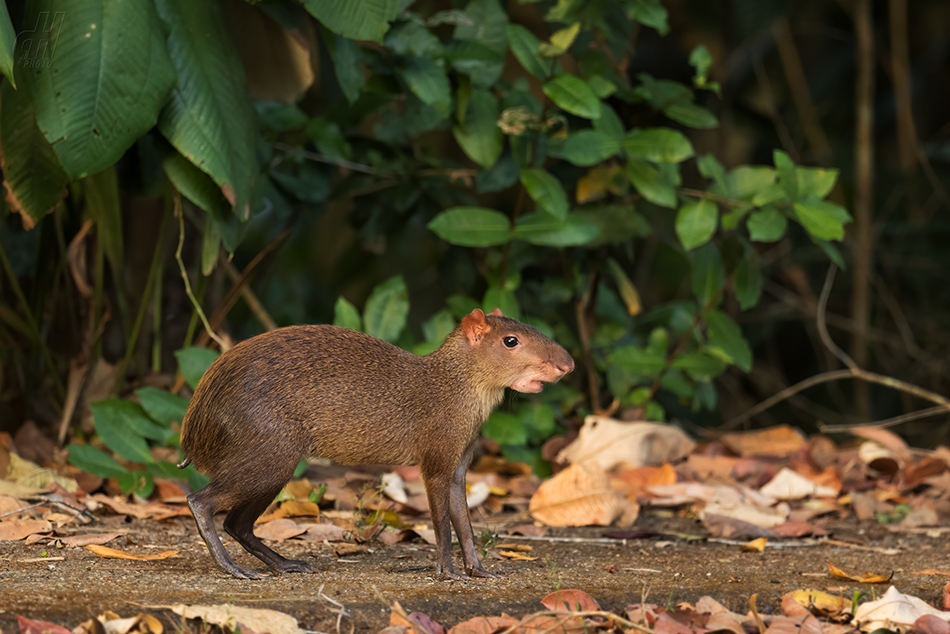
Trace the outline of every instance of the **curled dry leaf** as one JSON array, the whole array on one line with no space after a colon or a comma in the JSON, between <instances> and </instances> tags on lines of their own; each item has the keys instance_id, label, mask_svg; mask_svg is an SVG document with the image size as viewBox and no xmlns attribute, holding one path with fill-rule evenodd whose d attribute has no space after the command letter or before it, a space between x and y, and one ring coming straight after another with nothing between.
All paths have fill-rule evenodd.
<instances>
[{"instance_id":1,"label":"curled dry leaf","mask_svg":"<svg viewBox=\"0 0 950 634\"><path fill-rule=\"evenodd\" d=\"M82 626L86 628L83 632L96 632L104 630L105 634L163 634L164 627L159 620L152 615L141 613L133 617L123 618L112 611L108 611L97 617L99 629L91 620Z\"/></svg>"},{"instance_id":2,"label":"curled dry leaf","mask_svg":"<svg viewBox=\"0 0 950 634\"><path fill-rule=\"evenodd\" d=\"M550 526L566 526L609 525L624 512L624 503L619 493L611 489L607 475L597 463L574 464L542 484L530 501L529 512L535 519Z\"/></svg>"},{"instance_id":3,"label":"curled dry leaf","mask_svg":"<svg viewBox=\"0 0 950 634\"><path fill-rule=\"evenodd\" d=\"M760 489L761 493L780 500L794 500L809 497L833 497L837 495L838 491L830 487L820 485L784 466L773 479Z\"/></svg>"},{"instance_id":4,"label":"curled dry leaf","mask_svg":"<svg viewBox=\"0 0 950 634\"><path fill-rule=\"evenodd\" d=\"M826 562L829 569L829 572L832 576L849 579L861 583L883 583L889 581L893 576L893 570L888 576L878 575L868 572L866 572L859 576L850 575L839 568L828 562Z\"/></svg>"},{"instance_id":5,"label":"curled dry leaf","mask_svg":"<svg viewBox=\"0 0 950 634\"><path fill-rule=\"evenodd\" d=\"M259 632L267 632L271 634L306 634L298 627L297 619L287 614L273 610L265 609L256 609L226 604L207 606L188 606L179 604L167 608L187 619L199 619L206 623L229 628L234 631L239 624L244 626L243 630L249 629Z\"/></svg>"},{"instance_id":6,"label":"curled dry leaf","mask_svg":"<svg viewBox=\"0 0 950 634\"><path fill-rule=\"evenodd\" d=\"M647 466L657 466L667 462L674 462L690 454L696 444L674 426L647 422L624 422L602 416L588 415L577 439L558 454L557 461L563 463L569 462L573 464L595 462L606 471L620 464L632 468Z\"/></svg>"},{"instance_id":7,"label":"curled dry leaf","mask_svg":"<svg viewBox=\"0 0 950 634\"><path fill-rule=\"evenodd\" d=\"M126 559L140 561L146 561L161 560L176 556L181 550L165 551L160 553L146 554L140 554L128 553L97 544L84 546L86 549L105 558L111 558Z\"/></svg>"},{"instance_id":8,"label":"curled dry leaf","mask_svg":"<svg viewBox=\"0 0 950 634\"><path fill-rule=\"evenodd\" d=\"M945 621L950 621L950 612L942 612L930 606L919 598L902 594L894 586L890 586L882 598L878 600L862 604L857 609L851 624L865 631L872 631L879 628L887 628L901 632L909 630L919 618L926 615L933 615Z\"/></svg>"},{"instance_id":9,"label":"curled dry leaf","mask_svg":"<svg viewBox=\"0 0 950 634\"><path fill-rule=\"evenodd\" d=\"M16 520L0 522L0 541L9 540L14 541L24 539L31 535L39 533L50 533L52 529L51 523L45 520L27 519L25 520Z\"/></svg>"},{"instance_id":10,"label":"curled dry leaf","mask_svg":"<svg viewBox=\"0 0 950 634\"><path fill-rule=\"evenodd\" d=\"M760 538L754 539L746 543L739 546L740 551L745 552L763 552L767 542L767 538L761 536Z\"/></svg>"}]
</instances>

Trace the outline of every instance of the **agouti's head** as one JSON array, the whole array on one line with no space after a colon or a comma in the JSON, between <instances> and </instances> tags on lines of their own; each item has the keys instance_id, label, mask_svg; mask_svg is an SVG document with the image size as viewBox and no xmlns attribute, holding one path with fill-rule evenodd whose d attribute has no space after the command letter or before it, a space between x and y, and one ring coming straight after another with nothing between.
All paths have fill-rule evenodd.
<instances>
[{"instance_id":1,"label":"agouti's head","mask_svg":"<svg viewBox=\"0 0 950 634\"><path fill-rule=\"evenodd\" d=\"M479 371L490 375L482 379L525 393L541 392L544 382L555 382L574 369L574 361L564 348L544 335L534 327L504 316L501 310L497 308L488 315L477 309L462 319L461 327Z\"/></svg>"}]
</instances>

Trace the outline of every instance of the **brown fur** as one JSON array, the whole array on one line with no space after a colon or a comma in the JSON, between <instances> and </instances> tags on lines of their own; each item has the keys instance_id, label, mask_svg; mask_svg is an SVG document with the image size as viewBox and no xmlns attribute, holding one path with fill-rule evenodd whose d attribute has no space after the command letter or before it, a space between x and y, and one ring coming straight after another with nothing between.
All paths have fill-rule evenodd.
<instances>
[{"instance_id":1,"label":"brown fur","mask_svg":"<svg viewBox=\"0 0 950 634\"><path fill-rule=\"evenodd\" d=\"M490 576L478 561L464 496L464 477L481 426L512 384L525 391L539 391L540 381L553 382L573 369L573 361L565 350L532 327L501 315L498 310L487 316L476 310L465 318L437 351L421 357L359 332L328 325L293 326L269 332L239 343L213 363L199 384L183 422L181 445L186 461L210 476L210 485L188 497L202 535L219 567L236 576L256 578L259 574L232 561L221 544L211 519L215 511L230 508L224 528L250 552L278 571L310 571L309 564L284 559L253 536L253 523L291 476L301 458L314 455L344 464L420 464L437 538L438 572L453 577L450 521L459 536L466 570L474 576ZM516 336L519 345L508 349L505 339Z\"/></svg>"}]
</instances>

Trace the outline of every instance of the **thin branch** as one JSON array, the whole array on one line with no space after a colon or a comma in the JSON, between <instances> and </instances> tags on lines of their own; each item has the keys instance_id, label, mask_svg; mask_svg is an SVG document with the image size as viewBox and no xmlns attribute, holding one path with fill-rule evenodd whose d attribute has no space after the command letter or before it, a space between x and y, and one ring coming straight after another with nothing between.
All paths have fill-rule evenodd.
<instances>
[{"instance_id":1,"label":"thin branch","mask_svg":"<svg viewBox=\"0 0 950 634\"><path fill-rule=\"evenodd\" d=\"M933 407L904 414L879 421L859 425L863 428L887 428L920 419L943 414L948 414L948 408L944 406ZM819 430L823 433L848 432L854 427L850 425L828 425L819 423Z\"/></svg>"}]
</instances>

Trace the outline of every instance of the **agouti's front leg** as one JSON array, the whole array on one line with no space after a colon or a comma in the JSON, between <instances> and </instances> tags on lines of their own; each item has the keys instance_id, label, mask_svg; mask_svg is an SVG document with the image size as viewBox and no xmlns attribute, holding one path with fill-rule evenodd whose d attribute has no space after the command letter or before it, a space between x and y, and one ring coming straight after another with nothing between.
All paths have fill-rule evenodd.
<instances>
[{"instance_id":1,"label":"agouti's front leg","mask_svg":"<svg viewBox=\"0 0 950 634\"><path fill-rule=\"evenodd\" d=\"M503 575L489 572L483 568L478 557L475 537L467 504L465 487L467 470L474 450L475 441L466 450L456 468L453 475L450 491L450 516L461 546L464 569L469 576L480 578L499 578Z\"/></svg>"},{"instance_id":2,"label":"agouti's front leg","mask_svg":"<svg viewBox=\"0 0 950 634\"><path fill-rule=\"evenodd\" d=\"M452 473L445 468L444 462L423 460L420 466L421 472L425 487L436 541L437 556L436 567L436 574L441 577L456 579L462 578L454 570L452 559L451 523L449 515Z\"/></svg>"}]
</instances>

